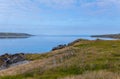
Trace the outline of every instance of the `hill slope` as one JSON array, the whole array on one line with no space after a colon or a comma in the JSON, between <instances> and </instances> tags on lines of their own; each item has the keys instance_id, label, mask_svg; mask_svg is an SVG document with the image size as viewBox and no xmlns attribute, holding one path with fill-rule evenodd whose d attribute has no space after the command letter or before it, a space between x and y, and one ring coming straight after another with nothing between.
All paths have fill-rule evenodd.
<instances>
[{"instance_id":1,"label":"hill slope","mask_svg":"<svg viewBox=\"0 0 120 79\"><path fill-rule=\"evenodd\" d=\"M0 71L0 75L1 75L0 79L120 79L120 40L114 40L110 41L98 40L91 41L87 40L80 40L62 49L61 49L44 54L30 54L26 55L28 60L33 60L29 63L24 64L16 67L12 67L8 69Z\"/></svg>"}]
</instances>

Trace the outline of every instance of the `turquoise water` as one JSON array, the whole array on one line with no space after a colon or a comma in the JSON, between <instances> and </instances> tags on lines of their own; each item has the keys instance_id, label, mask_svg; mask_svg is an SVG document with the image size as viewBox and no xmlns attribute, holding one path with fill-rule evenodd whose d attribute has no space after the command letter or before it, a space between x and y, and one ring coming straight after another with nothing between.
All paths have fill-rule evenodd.
<instances>
[{"instance_id":1,"label":"turquoise water","mask_svg":"<svg viewBox=\"0 0 120 79\"><path fill-rule=\"evenodd\" d=\"M0 54L9 53L11 54L16 53L41 53L50 51L52 48L60 44L66 44L71 42L75 40L80 38L85 39L93 40L97 38L92 38L88 35L40 35L38 36L34 36L29 38L19 39L0 39Z\"/></svg>"}]
</instances>

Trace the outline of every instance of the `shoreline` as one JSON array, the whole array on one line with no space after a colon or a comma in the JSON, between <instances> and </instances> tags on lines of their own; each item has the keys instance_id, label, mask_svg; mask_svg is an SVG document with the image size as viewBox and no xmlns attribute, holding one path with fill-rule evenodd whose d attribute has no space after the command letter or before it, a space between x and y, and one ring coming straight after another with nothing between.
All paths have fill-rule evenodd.
<instances>
[{"instance_id":1,"label":"shoreline","mask_svg":"<svg viewBox=\"0 0 120 79\"><path fill-rule=\"evenodd\" d=\"M107 34L103 35L91 35L91 37L92 37L105 38L116 39L120 39L120 34Z\"/></svg>"},{"instance_id":2,"label":"shoreline","mask_svg":"<svg viewBox=\"0 0 120 79\"><path fill-rule=\"evenodd\" d=\"M10 38L27 38L33 36L35 36L30 34L24 33L8 33L0 32L0 39L2 39L7 38L5 39Z\"/></svg>"}]
</instances>

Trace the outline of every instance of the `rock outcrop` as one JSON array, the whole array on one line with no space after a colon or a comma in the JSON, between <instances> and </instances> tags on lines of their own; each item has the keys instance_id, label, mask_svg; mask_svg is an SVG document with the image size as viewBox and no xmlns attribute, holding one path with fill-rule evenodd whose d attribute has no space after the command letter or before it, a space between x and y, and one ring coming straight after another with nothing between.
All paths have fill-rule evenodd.
<instances>
[{"instance_id":1,"label":"rock outcrop","mask_svg":"<svg viewBox=\"0 0 120 79\"><path fill-rule=\"evenodd\" d=\"M11 54L5 54L0 56L0 70L3 69L4 69L8 67L12 64L20 62L25 60L25 55L22 53L17 54L9 55Z\"/></svg>"},{"instance_id":2,"label":"rock outcrop","mask_svg":"<svg viewBox=\"0 0 120 79\"><path fill-rule=\"evenodd\" d=\"M63 45L59 45L53 48L52 51L64 48L68 45L65 44Z\"/></svg>"},{"instance_id":3,"label":"rock outcrop","mask_svg":"<svg viewBox=\"0 0 120 79\"><path fill-rule=\"evenodd\" d=\"M52 47L52 51L53 51L65 48L66 47L71 46L78 42L83 41L89 41L86 39L78 39L70 43L66 44L62 44L57 46L53 48Z\"/></svg>"},{"instance_id":4,"label":"rock outcrop","mask_svg":"<svg viewBox=\"0 0 120 79\"><path fill-rule=\"evenodd\" d=\"M86 39L78 39L70 43L68 43L68 46L71 46L81 41L89 41Z\"/></svg>"}]
</instances>

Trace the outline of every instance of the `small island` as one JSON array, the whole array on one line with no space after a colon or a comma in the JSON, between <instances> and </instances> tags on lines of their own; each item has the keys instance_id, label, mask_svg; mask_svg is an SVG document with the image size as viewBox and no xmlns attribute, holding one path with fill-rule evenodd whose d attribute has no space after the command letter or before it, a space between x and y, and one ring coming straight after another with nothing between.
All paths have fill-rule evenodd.
<instances>
[{"instance_id":1,"label":"small island","mask_svg":"<svg viewBox=\"0 0 120 79\"><path fill-rule=\"evenodd\" d=\"M2 39L7 38L27 38L32 36L34 36L26 33L2 33L1 31L0 36L0 38L4 38Z\"/></svg>"},{"instance_id":2,"label":"small island","mask_svg":"<svg viewBox=\"0 0 120 79\"><path fill-rule=\"evenodd\" d=\"M107 38L111 38L116 39L120 39L120 34L106 34L104 35L93 35L90 37L94 37Z\"/></svg>"}]
</instances>

